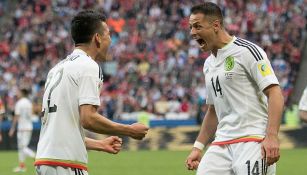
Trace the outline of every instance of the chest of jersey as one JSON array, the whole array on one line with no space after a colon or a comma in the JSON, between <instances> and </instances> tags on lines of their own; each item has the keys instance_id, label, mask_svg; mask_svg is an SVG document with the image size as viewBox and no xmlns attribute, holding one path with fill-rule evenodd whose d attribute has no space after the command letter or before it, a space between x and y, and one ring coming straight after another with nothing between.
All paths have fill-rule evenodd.
<instances>
[{"instance_id":1,"label":"chest of jersey","mask_svg":"<svg viewBox=\"0 0 307 175\"><path fill-rule=\"evenodd\" d=\"M206 86L212 98L222 98L228 95L233 95L243 90L244 92L244 87L247 82L248 78L248 76L244 68L240 62L239 58L238 58L233 55L229 55L221 59L213 60L209 63L208 68L205 70Z\"/></svg>"}]
</instances>

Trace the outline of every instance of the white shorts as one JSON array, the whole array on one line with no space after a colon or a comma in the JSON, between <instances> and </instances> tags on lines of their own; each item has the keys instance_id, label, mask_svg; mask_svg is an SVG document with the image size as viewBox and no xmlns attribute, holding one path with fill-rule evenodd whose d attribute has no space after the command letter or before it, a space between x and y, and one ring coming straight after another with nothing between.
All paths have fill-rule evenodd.
<instances>
[{"instance_id":1,"label":"white shorts","mask_svg":"<svg viewBox=\"0 0 307 175\"><path fill-rule=\"evenodd\" d=\"M30 143L32 134L32 130L29 130L25 131L17 131L17 144L19 149L26 147L28 147L29 143Z\"/></svg>"},{"instance_id":2,"label":"white shorts","mask_svg":"<svg viewBox=\"0 0 307 175\"><path fill-rule=\"evenodd\" d=\"M74 168L58 166L50 166L44 165L40 165L35 167L37 175L88 175L88 172L84 170Z\"/></svg>"},{"instance_id":3,"label":"white shorts","mask_svg":"<svg viewBox=\"0 0 307 175\"><path fill-rule=\"evenodd\" d=\"M261 143L255 142L242 142L228 145L224 145L220 146L214 145L210 146L202 158L197 170L197 175L251 175L255 174L262 175L276 175L276 164L267 167L261 155Z\"/></svg>"}]
</instances>

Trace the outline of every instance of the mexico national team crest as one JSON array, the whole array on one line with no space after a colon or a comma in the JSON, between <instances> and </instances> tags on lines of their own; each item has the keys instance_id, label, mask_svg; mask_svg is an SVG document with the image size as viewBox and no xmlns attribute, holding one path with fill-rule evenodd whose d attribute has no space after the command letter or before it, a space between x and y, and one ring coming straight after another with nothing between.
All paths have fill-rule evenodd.
<instances>
[{"instance_id":1,"label":"mexico national team crest","mask_svg":"<svg viewBox=\"0 0 307 175\"><path fill-rule=\"evenodd\" d=\"M260 63L259 65L258 63L258 68L262 76L264 77L268 75L272 74L270 67L265 63Z\"/></svg>"},{"instance_id":2,"label":"mexico national team crest","mask_svg":"<svg viewBox=\"0 0 307 175\"><path fill-rule=\"evenodd\" d=\"M225 71L229 71L233 69L234 67L235 62L234 61L234 57L232 56L228 56L225 60L224 67L225 65Z\"/></svg>"}]
</instances>

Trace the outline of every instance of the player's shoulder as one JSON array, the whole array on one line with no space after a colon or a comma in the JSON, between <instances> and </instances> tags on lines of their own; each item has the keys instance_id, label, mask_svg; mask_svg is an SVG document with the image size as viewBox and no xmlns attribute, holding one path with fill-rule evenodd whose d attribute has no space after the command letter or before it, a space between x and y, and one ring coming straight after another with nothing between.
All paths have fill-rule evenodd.
<instances>
[{"instance_id":1,"label":"player's shoulder","mask_svg":"<svg viewBox=\"0 0 307 175\"><path fill-rule=\"evenodd\" d=\"M26 102L26 103L31 104L32 104L31 100L28 98L24 98Z\"/></svg>"},{"instance_id":2,"label":"player's shoulder","mask_svg":"<svg viewBox=\"0 0 307 175\"><path fill-rule=\"evenodd\" d=\"M213 58L214 59L212 54L210 55L206 58L206 59L204 63L203 69L203 73L206 74L208 72L209 68L212 63Z\"/></svg>"},{"instance_id":3,"label":"player's shoulder","mask_svg":"<svg viewBox=\"0 0 307 175\"><path fill-rule=\"evenodd\" d=\"M66 59L67 59L75 63L73 66L77 66L78 68L82 70L83 69L98 69L98 64L88 55L83 51L79 49L75 49L70 55L68 55Z\"/></svg>"},{"instance_id":4,"label":"player's shoulder","mask_svg":"<svg viewBox=\"0 0 307 175\"><path fill-rule=\"evenodd\" d=\"M55 73L58 72L58 71L62 66L65 61L66 60L62 60L60 61L53 66L49 71L47 77L50 76L51 76Z\"/></svg>"},{"instance_id":5,"label":"player's shoulder","mask_svg":"<svg viewBox=\"0 0 307 175\"><path fill-rule=\"evenodd\" d=\"M58 62L56 65L49 70L48 75L51 74L57 70L57 68Z\"/></svg>"},{"instance_id":6,"label":"player's shoulder","mask_svg":"<svg viewBox=\"0 0 307 175\"><path fill-rule=\"evenodd\" d=\"M99 70L99 65L89 56L83 51L79 49L75 49L71 54L67 56L65 60L64 59L62 63L58 63L64 67L64 71L68 73L69 74L75 74L80 76L85 75L94 74L98 74Z\"/></svg>"},{"instance_id":7,"label":"player's shoulder","mask_svg":"<svg viewBox=\"0 0 307 175\"><path fill-rule=\"evenodd\" d=\"M21 99L17 100L17 101L15 105L17 107L19 107L22 103L22 99Z\"/></svg>"},{"instance_id":8,"label":"player's shoulder","mask_svg":"<svg viewBox=\"0 0 307 175\"><path fill-rule=\"evenodd\" d=\"M98 63L97 63L92 59L89 57L81 57L79 62L77 63L79 64L76 64L77 69L79 69L82 75L82 73L85 73L91 72L95 73L99 72L100 69Z\"/></svg>"},{"instance_id":9,"label":"player's shoulder","mask_svg":"<svg viewBox=\"0 0 307 175\"><path fill-rule=\"evenodd\" d=\"M21 98L16 102L16 106L21 107L22 107L28 104L29 103L27 99L28 98Z\"/></svg>"},{"instance_id":10,"label":"player's shoulder","mask_svg":"<svg viewBox=\"0 0 307 175\"><path fill-rule=\"evenodd\" d=\"M78 74L78 76L82 77L85 76L90 76L99 77L99 79L102 75L102 71L98 63L95 61L90 57L86 55L80 55L80 56L73 64L71 68L72 69L77 70Z\"/></svg>"},{"instance_id":11,"label":"player's shoulder","mask_svg":"<svg viewBox=\"0 0 307 175\"><path fill-rule=\"evenodd\" d=\"M213 54L211 53L206 59L204 63L204 65L207 65L211 64L214 58Z\"/></svg>"},{"instance_id":12,"label":"player's shoulder","mask_svg":"<svg viewBox=\"0 0 307 175\"><path fill-rule=\"evenodd\" d=\"M244 59L251 59L257 61L263 60L268 58L265 52L261 47L254 43L250 41L240 38L235 38L237 39L233 42L235 46L234 50L235 49L237 50L239 54L243 55Z\"/></svg>"},{"instance_id":13,"label":"player's shoulder","mask_svg":"<svg viewBox=\"0 0 307 175\"><path fill-rule=\"evenodd\" d=\"M234 44L238 46L240 46L244 48L251 47L249 48L254 48L256 47L258 49L263 50L260 46L253 42L239 37L236 37L235 41L234 39Z\"/></svg>"}]
</instances>

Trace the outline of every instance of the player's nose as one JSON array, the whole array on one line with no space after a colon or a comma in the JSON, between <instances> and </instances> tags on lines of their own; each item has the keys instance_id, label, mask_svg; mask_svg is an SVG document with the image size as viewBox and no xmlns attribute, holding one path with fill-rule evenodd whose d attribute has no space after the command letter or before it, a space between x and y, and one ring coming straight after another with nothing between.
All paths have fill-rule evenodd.
<instances>
[{"instance_id":1,"label":"player's nose","mask_svg":"<svg viewBox=\"0 0 307 175\"><path fill-rule=\"evenodd\" d=\"M192 27L190 30L190 35L193 37L195 37L196 33L195 29Z\"/></svg>"}]
</instances>

